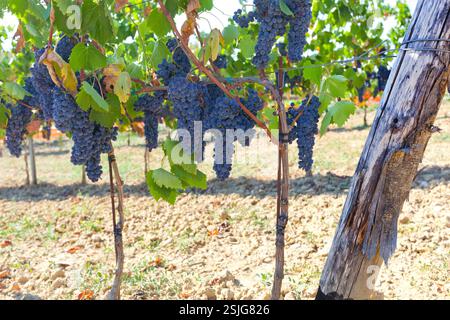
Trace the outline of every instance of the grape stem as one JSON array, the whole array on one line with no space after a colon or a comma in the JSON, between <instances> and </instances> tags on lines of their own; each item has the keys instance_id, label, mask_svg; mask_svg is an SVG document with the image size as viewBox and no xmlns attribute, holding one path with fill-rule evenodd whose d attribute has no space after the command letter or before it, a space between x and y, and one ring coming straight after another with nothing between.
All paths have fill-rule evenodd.
<instances>
[{"instance_id":1,"label":"grape stem","mask_svg":"<svg viewBox=\"0 0 450 320\"><path fill-rule=\"evenodd\" d=\"M190 49L187 42L183 38L176 26L175 22L164 4L162 0L157 0L160 7L163 13L166 17L170 24L173 32L179 41L184 52L200 71L201 71L216 85L230 98L235 100L241 108L259 127L263 129L272 141L274 141L274 139L271 132L267 126L247 109L243 103L240 100L238 96L234 96L224 84L218 80L214 73L201 63Z\"/></svg>"},{"instance_id":2,"label":"grape stem","mask_svg":"<svg viewBox=\"0 0 450 320\"><path fill-rule=\"evenodd\" d=\"M278 91L272 84L270 88L274 89L273 94L276 98L279 108L279 126L282 138L278 152L278 168L277 191L277 211L276 234L276 246L275 261L274 282L273 282L271 298L273 300L279 300L281 295L281 289L284 276L284 264L285 242L285 230L288 222L289 200L289 172L288 149L288 144L284 138L284 136L288 134L288 128L286 112L283 100L283 94L282 89L284 86L284 73L282 56L279 59L279 73L278 71L279 86ZM261 76L265 77L264 72L261 72Z\"/></svg>"},{"instance_id":3,"label":"grape stem","mask_svg":"<svg viewBox=\"0 0 450 320\"><path fill-rule=\"evenodd\" d=\"M111 145L111 151L108 155L110 184L110 188L112 211L113 227L115 251L116 263L116 268L112 287L107 297L108 300L120 300L120 290L124 265L124 251L122 234L124 223L124 210L123 201L124 195L123 186L123 182L120 175L116 159L113 147ZM114 180L116 183L118 204L116 209L115 202L115 193ZM118 214L118 220L117 217L116 211Z\"/></svg>"}]
</instances>

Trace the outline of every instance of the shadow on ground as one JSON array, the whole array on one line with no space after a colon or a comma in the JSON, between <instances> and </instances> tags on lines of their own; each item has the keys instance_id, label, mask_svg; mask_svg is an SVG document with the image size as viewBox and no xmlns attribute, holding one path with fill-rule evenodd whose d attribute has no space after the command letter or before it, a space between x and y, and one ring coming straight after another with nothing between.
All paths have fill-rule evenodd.
<instances>
[{"instance_id":1,"label":"shadow on ground","mask_svg":"<svg viewBox=\"0 0 450 320\"><path fill-rule=\"evenodd\" d=\"M105 183L84 185L77 184L62 186L42 183L37 186L7 187L0 188L0 200L19 201L63 200L73 196L92 197L103 197L109 194L109 185ZM275 196L276 192L276 180L262 180L246 177L239 177L225 181L212 180L209 183L208 189L204 191L198 190L191 190L190 193L201 194L217 195L238 194L242 196L253 196L259 198L263 198L269 196ZM330 194L338 196L347 193L351 180L351 176L339 176L329 172L325 175L318 174L311 177L301 177L291 180L291 195L303 194L310 195ZM427 188L432 185L450 182L450 166L441 167L437 166L425 167L418 173L412 188ZM144 196L148 195L147 186L143 183L132 185L125 185L125 195L131 195Z\"/></svg>"}]
</instances>

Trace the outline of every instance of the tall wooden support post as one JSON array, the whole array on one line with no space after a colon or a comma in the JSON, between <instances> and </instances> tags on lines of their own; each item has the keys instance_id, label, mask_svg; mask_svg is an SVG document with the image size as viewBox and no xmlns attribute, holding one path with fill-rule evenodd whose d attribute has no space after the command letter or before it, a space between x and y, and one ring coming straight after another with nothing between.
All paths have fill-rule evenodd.
<instances>
[{"instance_id":1,"label":"tall wooden support post","mask_svg":"<svg viewBox=\"0 0 450 320\"><path fill-rule=\"evenodd\" d=\"M30 184L33 185L37 185L37 174L36 167L35 154L33 138L30 135L27 139L28 151L28 161L30 176Z\"/></svg>"},{"instance_id":2,"label":"tall wooden support post","mask_svg":"<svg viewBox=\"0 0 450 320\"><path fill-rule=\"evenodd\" d=\"M317 299L368 299L374 296L374 286L378 271L383 261L387 262L396 249L397 235L397 223L404 201L406 200L429 139L436 129L433 125L448 83L450 60L450 0L419 0L407 34L392 71L378 111L355 173L331 249L322 274Z\"/></svg>"}]
</instances>

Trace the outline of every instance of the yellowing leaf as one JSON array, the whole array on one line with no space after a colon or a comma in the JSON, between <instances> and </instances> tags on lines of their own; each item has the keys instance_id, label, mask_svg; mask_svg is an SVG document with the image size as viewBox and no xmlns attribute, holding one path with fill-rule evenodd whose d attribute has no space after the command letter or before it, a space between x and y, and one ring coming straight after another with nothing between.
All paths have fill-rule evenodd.
<instances>
[{"instance_id":1,"label":"yellowing leaf","mask_svg":"<svg viewBox=\"0 0 450 320\"><path fill-rule=\"evenodd\" d=\"M201 7L200 2L199 0L190 0L187 6L186 10L186 14L189 14L195 12Z\"/></svg>"},{"instance_id":2,"label":"yellowing leaf","mask_svg":"<svg viewBox=\"0 0 450 320\"><path fill-rule=\"evenodd\" d=\"M16 45L15 52L17 53L21 52L24 47L25 49L25 40L23 32L22 26L23 25L19 24L16 32L13 37L13 39L18 38L17 44Z\"/></svg>"},{"instance_id":3,"label":"yellowing leaf","mask_svg":"<svg viewBox=\"0 0 450 320\"><path fill-rule=\"evenodd\" d=\"M114 87L114 92L122 103L126 103L129 100L131 92L131 86L132 84L130 76L127 72L122 72L118 77L117 81Z\"/></svg>"},{"instance_id":4,"label":"yellowing leaf","mask_svg":"<svg viewBox=\"0 0 450 320\"><path fill-rule=\"evenodd\" d=\"M114 89L119 76L123 70L123 66L118 64L112 64L107 67L103 69L103 74L104 76L103 83L108 93L114 92Z\"/></svg>"},{"instance_id":5,"label":"yellowing leaf","mask_svg":"<svg viewBox=\"0 0 450 320\"><path fill-rule=\"evenodd\" d=\"M78 81L76 76L70 65L61 58L52 48L48 48L41 57L39 63L43 63L47 68L50 75L54 83L59 87L64 87L72 96L76 96L77 92Z\"/></svg>"},{"instance_id":6,"label":"yellowing leaf","mask_svg":"<svg viewBox=\"0 0 450 320\"><path fill-rule=\"evenodd\" d=\"M217 58L220 52L220 44L224 45L224 40L221 33L219 29L213 29L211 32L209 39L209 44L211 47L211 57L214 62Z\"/></svg>"}]
</instances>

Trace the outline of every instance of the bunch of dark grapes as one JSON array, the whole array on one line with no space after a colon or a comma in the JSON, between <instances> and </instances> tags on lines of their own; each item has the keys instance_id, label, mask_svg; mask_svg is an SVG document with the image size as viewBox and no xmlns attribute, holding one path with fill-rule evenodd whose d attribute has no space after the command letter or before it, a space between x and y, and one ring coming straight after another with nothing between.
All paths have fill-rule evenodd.
<instances>
[{"instance_id":1,"label":"bunch of dark grapes","mask_svg":"<svg viewBox=\"0 0 450 320\"><path fill-rule=\"evenodd\" d=\"M56 52L64 61L69 62L70 56L74 47L77 43L76 39L67 36L63 36L59 41L55 49Z\"/></svg>"},{"instance_id":2,"label":"bunch of dark grapes","mask_svg":"<svg viewBox=\"0 0 450 320\"><path fill-rule=\"evenodd\" d=\"M315 95L310 99L306 98L298 109L292 108L289 110L287 116L289 125L292 125L293 121L301 111L302 112L289 135L290 144L297 139L299 158L299 168L303 169L307 172L311 171L313 163L313 150L315 142L315 136L318 132L319 110L320 104L319 100Z\"/></svg>"},{"instance_id":3,"label":"bunch of dark grapes","mask_svg":"<svg viewBox=\"0 0 450 320\"><path fill-rule=\"evenodd\" d=\"M37 96L35 97L38 101L39 108L42 110L45 120L50 120L53 116L53 91L56 87L51 78L45 65L39 63L39 60L44 52L45 52L45 48L35 51L35 61L34 65L31 69L32 79L32 83Z\"/></svg>"},{"instance_id":4,"label":"bunch of dark grapes","mask_svg":"<svg viewBox=\"0 0 450 320\"><path fill-rule=\"evenodd\" d=\"M204 125L207 129L213 129L221 131L222 139L216 139L214 154L214 170L218 179L223 180L227 179L230 175L232 168L232 157L234 150L234 143L238 138L235 134L232 141L227 136L227 130L240 130L246 133L245 140L239 142L245 146L249 146L251 137L254 135L254 132L248 132L255 127L255 122L247 116L236 101L223 95L216 99L214 106L210 108L205 116ZM257 92L253 89L249 89L247 99L242 101L249 111L256 115L263 107L263 102L259 97Z\"/></svg>"},{"instance_id":5,"label":"bunch of dark grapes","mask_svg":"<svg viewBox=\"0 0 450 320\"><path fill-rule=\"evenodd\" d=\"M31 77L29 77L25 79L25 84L24 89L31 95L26 95L23 100L24 103L31 107L35 108L39 108L39 101L38 96L39 96L33 84L33 81Z\"/></svg>"},{"instance_id":6,"label":"bunch of dark grapes","mask_svg":"<svg viewBox=\"0 0 450 320\"><path fill-rule=\"evenodd\" d=\"M382 65L378 67L378 72L376 76L378 82L377 89L377 93L385 90L390 74L390 70L385 66Z\"/></svg>"},{"instance_id":7,"label":"bunch of dark grapes","mask_svg":"<svg viewBox=\"0 0 450 320\"><path fill-rule=\"evenodd\" d=\"M168 91L168 99L173 103L173 112L178 121L177 126L178 129L187 130L190 135L190 141L182 140L184 151L190 154L195 154L195 158L200 161L202 160L204 147L203 138L202 134L195 135L195 122L200 122L203 118L204 109L201 97L203 92L201 84L195 83L192 82L183 77L176 77L170 80Z\"/></svg>"},{"instance_id":8,"label":"bunch of dark grapes","mask_svg":"<svg viewBox=\"0 0 450 320\"><path fill-rule=\"evenodd\" d=\"M249 23L256 19L259 24L259 31L257 43L255 47L255 55L252 61L258 69L266 68L270 59L270 54L278 36L282 36L286 33L287 27L289 24L287 51L285 44L280 44L278 48L281 56L288 56L292 62L297 62L302 59L304 48L306 44L306 34L309 28L310 22L312 17L310 0L283 0L293 14L292 16L285 14L281 9L279 0L254 0L255 11L246 15L240 10L235 12L233 19L240 27L245 28L249 27Z\"/></svg>"},{"instance_id":9,"label":"bunch of dark grapes","mask_svg":"<svg viewBox=\"0 0 450 320\"><path fill-rule=\"evenodd\" d=\"M177 77L186 77L191 70L191 66L190 61L182 49L177 39L174 38L169 40L166 44L169 50L172 54L172 63L164 59L161 64L158 65L158 69L156 73L158 77L165 85L169 85L172 78Z\"/></svg>"},{"instance_id":10,"label":"bunch of dark grapes","mask_svg":"<svg viewBox=\"0 0 450 320\"><path fill-rule=\"evenodd\" d=\"M163 91L158 91L151 95L147 94L142 96L136 101L135 106L136 111L144 112L144 126L146 141L146 146L150 151L158 147L158 120L163 114L162 108L164 100L165 95Z\"/></svg>"},{"instance_id":11,"label":"bunch of dark grapes","mask_svg":"<svg viewBox=\"0 0 450 320\"><path fill-rule=\"evenodd\" d=\"M294 93L294 89L300 87L302 87L303 82L303 78L302 75L296 75L292 77L289 77L288 73L286 76L286 81L284 82L288 83L292 93L293 91Z\"/></svg>"},{"instance_id":12,"label":"bunch of dark grapes","mask_svg":"<svg viewBox=\"0 0 450 320\"><path fill-rule=\"evenodd\" d=\"M215 67L217 67L219 69L226 69L227 67L227 57L223 55L219 55L215 61L213 62Z\"/></svg>"},{"instance_id":13,"label":"bunch of dark grapes","mask_svg":"<svg viewBox=\"0 0 450 320\"><path fill-rule=\"evenodd\" d=\"M6 129L6 145L11 155L18 157L21 155L22 149L22 144L27 132L26 126L30 123L33 112L28 108L20 104L15 105L7 104L6 106L10 111L11 113L8 119L8 123Z\"/></svg>"},{"instance_id":14,"label":"bunch of dark grapes","mask_svg":"<svg viewBox=\"0 0 450 320\"><path fill-rule=\"evenodd\" d=\"M227 129L235 129L239 128L242 129L241 124L242 116L240 107L236 101L224 96L217 99L214 106L206 117L204 124L208 129L212 129L219 130L221 134L221 137L216 137L214 151L214 163L213 168L216 173L217 178L220 180L225 180L230 176L232 168L232 158L234 150L234 140L230 141L227 137Z\"/></svg>"},{"instance_id":15,"label":"bunch of dark grapes","mask_svg":"<svg viewBox=\"0 0 450 320\"><path fill-rule=\"evenodd\" d=\"M288 55L289 59L293 62L297 62L301 60L303 55L304 48L306 44L306 34L309 28L312 16L311 9L311 0L286 0L286 5L290 8L294 15L294 16L289 18L289 26L290 26L288 34Z\"/></svg>"},{"instance_id":16,"label":"bunch of dark grapes","mask_svg":"<svg viewBox=\"0 0 450 320\"><path fill-rule=\"evenodd\" d=\"M157 69L156 73L158 77L161 82L167 85L173 77L177 76L179 71L179 70L175 64L168 62L165 58L158 66L158 71Z\"/></svg>"},{"instance_id":17,"label":"bunch of dark grapes","mask_svg":"<svg viewBox=\"0 0 450 320\"><path fill-rule=\"evenodd\" d=\"M71 132L74 144L72 148L71 162L76 165L86 165L86 173L91 181L96 182L100 179L102 172L102 168L100 164L100 157L101 153L109 153L111 150L111 142L117 139L117 128L110 129L102 127L101 125L91 122L89 118L89 113L80 108L72 96L64 92L60 89L56 88L53 93L54 113L54 119L56 127L63 132Z\"/></svg>"},{"instance_id":18,"label":"bunch of dark grapes","mask_svg":"<svg viewBox=\"0 0 450 320\"><path fill-rule=\"evenodd\" d=\"M276 37L284 35L289 21L288 16L283 13L280 8L279 1L277 0L255 0L254 4L256 8L255 15L260 27L258 37L257 43L255 47L255 55L253 59L253 62L258 69L263 69L267 66L270 59L270 54L276 41Z\"/></svg>"},{"instance_id":19,"label":"bunch of dark grapes","mask_svg":"<svg viewBox=\"0 0 450 320\"><path fill-rule=\"evenodd\" d=\"M248 28L250 23L254 21L256 16L255 17L255 13L253 11L246 14L240 9L236 11L233 16L233 20L242 28Z\"/></svg>"}]
</instances>

